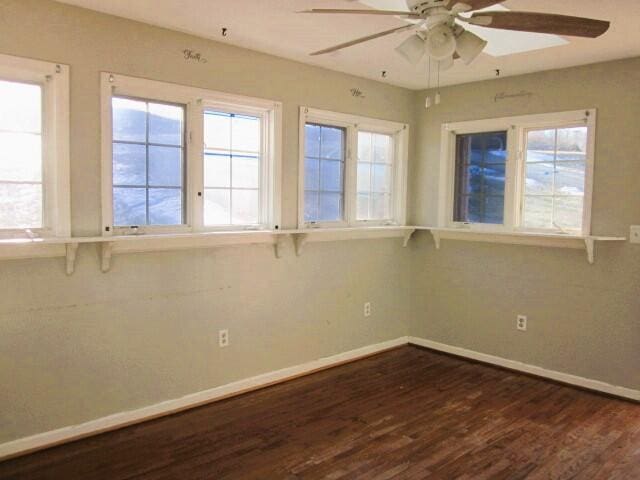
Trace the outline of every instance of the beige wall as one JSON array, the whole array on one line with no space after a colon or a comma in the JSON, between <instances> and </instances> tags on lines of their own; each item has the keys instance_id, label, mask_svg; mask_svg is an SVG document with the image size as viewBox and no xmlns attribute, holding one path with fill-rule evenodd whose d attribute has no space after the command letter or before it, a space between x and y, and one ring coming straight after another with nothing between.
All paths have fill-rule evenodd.
<instances>
[{"instance_id":1,"label":"beige wall","mask_svg":"<svg viewBox=\"0 0 640 480\"><path fill-rule=\"evenodd\" d=\"M97 253L88 247L81 248L75 275L66 277L62 259L0 262L0 397L0 443L6 441L178 397L239 379L406 335L409 304L408 253L399 239L310 244L300 259L289 249L281 260L275 260L271 246L240 246L213 250L116 256L111 272L100 274ZM0 52L71 65L71 150L72 222L74 235L98 235L100 227L99 122L99 71L109 71L282 101L284 105L283 226L295 227L297 212L298 107L302 105L411 123L413 92L154 27L43 0L3 0L0 9ZM193 48L209 60L205 65L183 61L182 49ZM221 351L217 346L217 330L229 327L232 345ZM373 303L373 316L363 319L362 306L367 299ZM354 98L349 92L354 86L364 91L366 99Z\"/></svg>"},{"instance_id":2,"label":"beige wall","mask_svg":"<svg viewBox=\"0 0 640 480\"><path fill-rule=\"evenodd\" d=\"M596 265L588 265L583 251L460 242L443 240L441 251L436 251L428 235L422 235L414 245L411 334L441 342L635 389L640 389L640 246L627 243L597 246ZM592 229L594 234L628 236L630 224L640 224L640 58L627 60L456 86L442 90L442 104L427 111L418 107L420 137L415 161L411 167L413 200L412 221L428 225L436 224L441 123L445 122L592 108L598 108ZM517 93L522 91L531 92L532 96L493 101L497 93ZM518 314L528 314L528 332L516 331L515 320ZM425 91L417 94L416 105L424 105Z\"/></svg>"}]
</instances>

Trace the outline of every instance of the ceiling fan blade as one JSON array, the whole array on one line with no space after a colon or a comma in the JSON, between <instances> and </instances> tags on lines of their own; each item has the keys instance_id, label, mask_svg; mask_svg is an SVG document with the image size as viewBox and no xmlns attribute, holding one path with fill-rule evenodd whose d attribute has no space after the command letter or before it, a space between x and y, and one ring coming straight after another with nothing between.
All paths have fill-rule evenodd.
<instances>
[{"instance_id":1,"label":"ceiling fan blade","mask_svg":"<svg viewBox=\"0 0 640 480\"><path fill-rule=\"evenodd\" d=\"M460 11L467 11L467 12L481 9L493 6L502 3L506 0L454 0L452 7L453 8Z\"/></svg>"},{"instance_id":2,"label":"ceiling fan blade","mask_svg":"<svg viewBox=\"0 0 640 480\"><path fill-rule=\"evenodd\" d=\"M329 53L336 51L361 43L378 38L391 34L409 30L417 27L420 25L414 25L412 24L388 30L364 37L360 38L312 53L309 55L314 56Z\"/></svg>"},{"instance_id":3,"label":"ceiling fan blade","mask_svg":"<svg viewBox=\"0 0 640 480\"><path fill-rule=\"evenodd\" d=\"M404 11L377 10L375 9L311 9L298 12L299 13L326 14L356 14L377 15L398 16L402 16L410 18L420 18L419 15Z\"/></svg>"},{"instance_id":4,"label":"ceiling fan blade","mask_svg":"<svg viewBox=\"0 0 640 480\"><path fill-rule=\"evenodd\" d=\"M469 22L476 25L491 28L561 35L595 38L605 33L609 28L611 22L571 16L528 12L509 12L498 11L496 12L475 12L469 20Z\"/></svg>"}]
</instances>

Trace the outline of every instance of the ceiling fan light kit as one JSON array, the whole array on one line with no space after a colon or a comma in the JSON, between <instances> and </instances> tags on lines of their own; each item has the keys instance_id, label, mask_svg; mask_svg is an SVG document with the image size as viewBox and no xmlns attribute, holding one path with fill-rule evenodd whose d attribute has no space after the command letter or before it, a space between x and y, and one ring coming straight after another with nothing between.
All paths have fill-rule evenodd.
<instances>
[{"instance_id":1,"label":"ceiling fan light kit","mask_svg":"<svg viewBox=\"0 0 640 480\"><path fill-rule=\"evenodd\" d=\"M456 50L456 40L452 28L446 24L439 24L428 31L426 41L426 51L432 59L439 61L453 56Z\"/></svg>"},{"instance_id":2,"label":"ceiling fan light kit","mask_svg":"<svg viewBox=\"0 0 640 480\"><path fill-rule=\"evenodd\" d=\"M462 28L461 27L461 32L456 39L456 51L465 64L469 65L471 63L477 58L484 49L488 42L471 32Z\"/></svg>"},{"instance_id":3,"label":"ceiling fan light kit","mask_svg":"<svg viewBox=\"0 0 640 480\"><path fill-rule=\"evenodd\" d=\"M400 44L400 45L394 50L411 64L415 65L422 59L425 54L425 41L420 35L414 34L409 37Z\"/></svg>"}]
</instances>

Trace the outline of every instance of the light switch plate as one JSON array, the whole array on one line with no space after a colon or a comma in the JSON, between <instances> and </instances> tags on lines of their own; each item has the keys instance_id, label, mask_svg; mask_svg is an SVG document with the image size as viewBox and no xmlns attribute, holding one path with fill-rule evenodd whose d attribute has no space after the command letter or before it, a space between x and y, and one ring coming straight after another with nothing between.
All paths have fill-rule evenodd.
<instances>
[{"instance_id":1,"label":"light switch plate","mask_svg":"<svg viewBox=\"0 0 640 480\"><path fill-rule=\"evenodd\" d=\"M630 233L630 242L636 244L640 244L640 225L635 225L637 226L631 226Z\"/></svg>"}]
</instances>

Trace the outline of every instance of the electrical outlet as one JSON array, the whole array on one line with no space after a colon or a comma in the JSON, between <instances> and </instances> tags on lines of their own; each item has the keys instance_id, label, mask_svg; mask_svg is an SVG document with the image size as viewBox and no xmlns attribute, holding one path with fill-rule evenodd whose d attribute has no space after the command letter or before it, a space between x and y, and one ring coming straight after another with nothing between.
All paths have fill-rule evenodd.
<instances>
[{"instance_id":1,"label":"electrical outlet","mask_svg":"<svg viewBox=\"0 0 640 480\"><path fill-rule=\"evenodd\" d=\"M371 304L370 302L366 302L364 305L364 316L366 317L370 317L371 315Z\"/></svg>"},{"instance_id":2,"label":"electrical outlet","mask_svg":"<svg viewBox=\"0 0 640 480\"><path fill-rule=\"evenodd\" d=\"M229 333L227 329L222 329L224 330L219 330L218 335L219 343L219 347L227 347L229 344Z\"/></svg>"},{"instance_id":3,"label":"electrical outlet","mask_svg":"<svg viewBox=\"0 0 640 480\"><path fill-rule=\"evenodd\" d=\"M527 329L527 316L523 315L518 315L517 318L516 328L521 331L526 331Z\"/></svg>"},{"instance_id":4,"label":"electrical outlet","mask_svg":"<svg viewBox=\"0 0 640 480\"><path fill-rule=\"evenodd\" d=\"M631 226L630 231L630 242L634 244L640 244L640 225L635 225L637 226Z\"/></svg>"}]
</instances>

